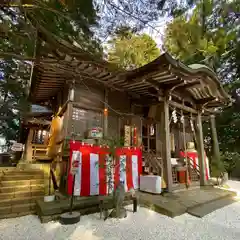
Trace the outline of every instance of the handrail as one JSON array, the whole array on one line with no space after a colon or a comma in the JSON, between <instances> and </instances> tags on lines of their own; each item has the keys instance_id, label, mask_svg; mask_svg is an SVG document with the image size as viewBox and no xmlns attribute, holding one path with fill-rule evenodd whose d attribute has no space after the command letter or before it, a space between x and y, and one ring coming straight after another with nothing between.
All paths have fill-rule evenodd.
<instances>
[{"instance_id":1,"label":"handrail","mask_svg":"<svg viewBox=\"0 0 240 240\"><path fill-rule=\"evenodd\" d=\"M38 159L39 160L46 160L51 159L46 155L47 149L47 145L43 144L33 144L31 145L32 149L31 147L32 155L32 160L35 161Z\"/></svg>"},{"instance_id":2,"label":"handrail","mask_svg":"<svg viewBox=\"0 0 240 240\"><path fill-rule=\"evenodd\" d=\"M197 163L193 163L193 162L192 158L191 158L187 156L187 159L190 164L193 170L194 169L198 174L199 176L200 174L200 170L198 169L200 169L198 164ZM195 168L194 166L195 165L199 168Z\"/></svg>"},{"instance_id":3,"label":"handrail","mask_svg":"<svg viewBox=\"0 0 240 240\"><path fill-rule=\"evenodd\" d=\"M145 162L145 166L151 167L153 170L154 171L158 173L160 175L162 175L163 169L162 160L161 156L156 153L155 152L150 150L150 151L143 152L144 162Z\"/></svg>"}]
</instances>

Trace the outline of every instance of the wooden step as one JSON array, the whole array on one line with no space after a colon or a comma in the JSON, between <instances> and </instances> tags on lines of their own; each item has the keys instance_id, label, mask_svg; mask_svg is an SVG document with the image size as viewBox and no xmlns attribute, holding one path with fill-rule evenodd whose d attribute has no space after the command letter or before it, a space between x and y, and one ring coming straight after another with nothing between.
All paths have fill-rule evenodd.
<instances>
[{"instance_id":1,"label":"wooden step","mask_svg":"<svg viewBox=\"0 0 240 240\"><path fill-rule=\"evenodd\" d=\"M44 195L44 191L42 190L28 190L26 191L18 191L14 192L0 193L0 202L3 198L3 200L6 199L19 198L23 197L36 196L42 196Z\"/></svg>"},{"instance_id":2,"label":"wooden step","mask_svg":"<svg viewBox=\"0 0 240 240\"><path fill-rule=\"evenodd\" d=\"M31 203L35 203L37 201L35 200L39 200L43 199L43 196L29 196L27 197L23 197L13 198L1 200L1 207L6 206L13 206L23 204Z\"/></svg>"},{"instance_id":3,"label":"wooden step","mask_svg":"<svg viewBox=\"0 0 240 240\"><path fill-rule=\"evenodd\" d=\"M2 181L11 181L26 180L31 180L44 179L44 175L42 174L35 174L37 175L28 174L24 175L26 174L21 174L19 175L15 174L13 175L9 174L7 175L3 175L2 177Z\"/></svg>"},{"instance_id":4,"label":"wooden step","mask_svg":"<svg viewBox=\"0 0 240 240\"><path fill-rule=\"evenodd\" d=\"M30 191L28 192L35 191L44 191L44 184L35 184L31 185L21 185L13 186L15 185L9 186L0 186L0 193L12 193L20 191L22 192L25 191Z\"/></svg>"},{"instance_id":5,"label":"wooden step","mask_svg":"<svg viewBox=\"0 0 240 240\"><path fill-rule=\"evenodd\" d=\"M0 216L3 215L15 213L20 213L24 212L35 211L36 205L36 203L26 203L22 204L19 204L7 206L2 206L1 204L0 209Z\"/></svg>"},{"instance_id":6,"label":"wooden step","mask_svg":"<svg viewBox=\"0 0 240 240\"><path fill-rule=\"evenodd\" d=\"M35 210L31 210L29 211L17 213L4 214L0 214L0 219L14 218L19 217L30 215L35 215L36 213L36 211Z\"/></svg>"},{"instance_id":7,"label":"wooden step","mask_svg":"<svg viewBox=\"0 0 240 240\"><path fill-rule=\"evenodd\" d=\"M1 186L0 188L3 187L20 186L23 185L27 187L31 187L29 186L39 184L44 184L44 179L35 179L31 180L21 180L13 181L15 180L8 181L2 180L0 184L1 184L0 186Z\"/></svg>"},{"instance_id":8,"label":"wooden step","mask_svg":"<svg viewBox=\"0 0 240 240\"><path fill-rule=\"evenodd\" d=\"M24 170L18 169L13 169L15 170L11 170L3 171L4 176L5 175L42 175L45 173L41 170L37 169L27 169L29 170L22 169Z\"/></svg>"}]
</instances>

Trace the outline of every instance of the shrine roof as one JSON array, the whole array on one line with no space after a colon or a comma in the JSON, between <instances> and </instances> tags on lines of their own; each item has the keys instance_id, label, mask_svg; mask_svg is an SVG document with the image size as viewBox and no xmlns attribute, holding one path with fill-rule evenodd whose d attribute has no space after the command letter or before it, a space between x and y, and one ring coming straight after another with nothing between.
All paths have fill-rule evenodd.
<instances>
[{"instance_id":1,"label":"shrine roof","mask_svg":"<svg viewBox=\"0 0 240 240\"><path fill-rule=\"evenodd\" d=\"M201 64L194 64L187 66L172 57L166 52L153 61L139 68L129 71L121 71L115 68L110 64L104 61L96 61L91 58L82 58L73 53L72 55L61 53L61 60L52 57L41 59L35 64L32 84L31 87L30 98L33 103L40 103L46 101L57 94L68 81L74 79L79 85L84 80L96 82L106 87L119 91L126 92L135 99L146 99L152 102L161 100L166 94L175 101L181 102L183 101L188 103L188 105L196 109L196 106L203 105L207 108L211 109L231 103L231 99L224 89L222 84L213 70L206 66Z\"/></svg>"}]
</instances>

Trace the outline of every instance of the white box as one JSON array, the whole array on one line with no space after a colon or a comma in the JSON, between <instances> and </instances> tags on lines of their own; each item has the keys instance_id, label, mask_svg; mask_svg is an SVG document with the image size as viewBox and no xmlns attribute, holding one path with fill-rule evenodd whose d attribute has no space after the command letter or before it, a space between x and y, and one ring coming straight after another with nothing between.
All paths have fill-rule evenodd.
<instances>
[{"instance_id":1,"label":"white box","mask_svg":"<svg viewBox=\"0 0 240 240\"><path fill-rule=\"evenodd\" d=\"M151 175L148 175L144 176L140 176L140 190L146 192L158 194L162 193L161 192L161 177L159 176Z\"/></svg>"}]
</instances>

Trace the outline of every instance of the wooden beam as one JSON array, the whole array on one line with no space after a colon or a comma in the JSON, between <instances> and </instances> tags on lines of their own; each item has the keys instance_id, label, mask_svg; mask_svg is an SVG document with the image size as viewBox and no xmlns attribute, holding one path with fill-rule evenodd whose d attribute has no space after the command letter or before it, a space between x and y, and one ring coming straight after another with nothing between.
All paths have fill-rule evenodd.
<instances>
[{"instance_id":1,"label":"wooden beam","mask_svg":"<svg viewBox=\"0 0 240 240\"><path fill-rule=\"evenodd\" d=\"M200 80L194 80L196 81L188 82L182 86L178 87L177 91L178 89L178 91L182 91L182 90L191 88L196 87L196 86L201 84Z\"/></svg>"},{"instance_id":2,"label":"wooden beam","mask_svg":"<svg viewBox=\"0 0 240 240\"><path fill-rule=\"evenodd\" d=\"M158 76L164 76L169 75L170 77L173 76L173 77L175 76L170 73L169 72L166 68L162 68L160 71L160 69L146 74L140 73L135 73L133 78L131 75L127 76L126 77L126 81L129 82L139 81L143 79L147 79L152 77L154 75L158 74Z\"/></svg>"},{"instance_id":3,"label":"wooden beam","mask_svg":"<svg viewBox=\"0 0 240 240\"><path fill-rule=\"evenodd\" d=\"M159 83L161 84L161 88L168 90L174 89L178 88L178 87L183 85L184 84L185 84L183 80L179 78L178 78L174 81Z\"/></svg>"},{"instance_id":4,"label":"wooden beam","mask_svg":"<svg viewBox=\"0 0 240 240\"><path fill-rule=\"evenodd\" d=\"M202 105L212 101L216 99L215 97L207 97L209 98L205 98L197 100L196 99L196 104Z\"/></svg>"},{"instance_id":5,"label":"wooden beam","mask_svg":"<svg viewBox=\"0 0 240 240\"><path fill-rule=\"evenodd\" d=\"M174 101L169 101L169 104L174 107L177 108L178 108L186 112L193 113L193 114L197 114L197 110L196 110L192 108L176 102Z\"/></svg>"}]
</instances>

